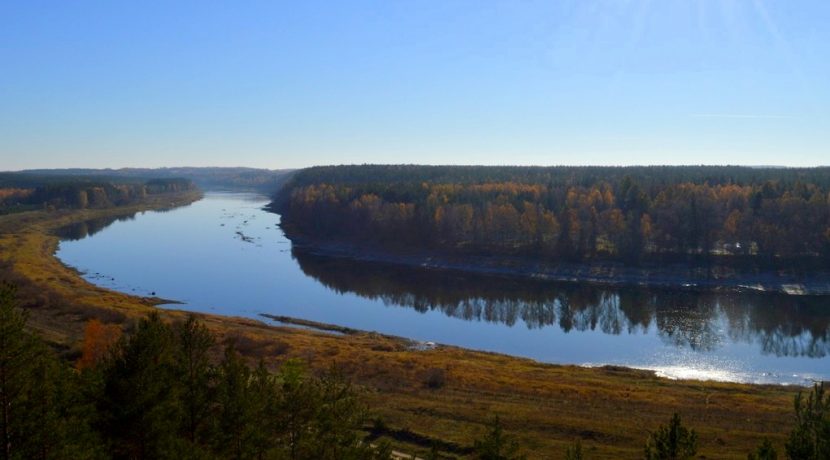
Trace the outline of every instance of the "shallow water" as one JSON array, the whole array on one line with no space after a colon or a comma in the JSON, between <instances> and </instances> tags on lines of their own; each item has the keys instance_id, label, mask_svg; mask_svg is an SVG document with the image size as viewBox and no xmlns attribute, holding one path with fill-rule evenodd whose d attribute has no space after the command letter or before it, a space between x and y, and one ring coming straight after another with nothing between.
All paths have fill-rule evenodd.
<instances>
[{"instance_id":1,"label":"shallow water","mask_svg":"<svg viewBox=\"0 0 830 460\"><path fill-rule=\"evenodd\" d=\"M129 219L92 221L64 228L58 258L82 271L86 279L98 285L137 295L151 295L185 302L172 308L257 318L263 313L288 316L430 341L533 358L541 361L587 365L621 365L654 370L668 377L767 383L807 384L814 380L830 380L830 299L746 293L734 294L695 293L666 290L623 289L500 278L360 263L311 255L294 249L278 227L279 216L262 210L268 198L255 194L209 192L199 203L165 212L146 212Z\"/></svg>"}]
</instances>

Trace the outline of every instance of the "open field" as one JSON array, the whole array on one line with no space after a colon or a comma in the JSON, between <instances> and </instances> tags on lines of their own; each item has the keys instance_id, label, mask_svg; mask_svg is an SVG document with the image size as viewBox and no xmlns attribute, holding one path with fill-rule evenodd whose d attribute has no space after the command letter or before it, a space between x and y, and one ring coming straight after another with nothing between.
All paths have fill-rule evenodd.
<instances>
[{"instance_id":1,"label":"open field","mask_svg":"<svg viewBox=\"0 0 830 460\"><path fill-rule=\"evenodd\" d=\"M798 388L667 380L646 372L622 368L589 368L543 364L525 359L442 346L431 349L414 348L410 341L369 332L351 331L341 334L284 326L276 327L248 319L198 315L219 337L236 340L239 350L252 359L261 358L273 366L290 357L304 358L317 371L336 365L365 389L367 401L382 422L377 433L395 440L397 450L426 452L433 440L462 456L475 438L483 434L489 417L499 414L507 431L517 436L530 458L561 458L570 442L580 438L587 458L640 458L647 433L668 420L673 412L680 412L686 424L699 431L701 454L708 458L742 458L767 436L781 450L792 421L792 399ZM21 287L22 300L30 313L30 323L69 358L76 355L86 320L94 318L128 327L134 320L152 310L162 299L136 297L98 288L83 280L76 271L61 264L54 256L59 240L51 232L67 224L100 217L127 216L144 210L185 204L199 198L195 193L155 197L139 206L79 211L33 211L0 217L0 277L12 280ZM184 312L164 309L164 316L172 320L185 316Z\"/></svg>"}]
</instances>

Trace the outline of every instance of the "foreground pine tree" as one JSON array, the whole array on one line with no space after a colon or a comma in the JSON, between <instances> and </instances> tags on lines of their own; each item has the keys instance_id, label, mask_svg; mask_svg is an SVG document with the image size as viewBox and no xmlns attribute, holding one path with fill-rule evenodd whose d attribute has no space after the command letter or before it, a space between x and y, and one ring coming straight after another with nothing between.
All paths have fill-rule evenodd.
<instances>
[{"instance_id":1,"label":"foreground pine tree","mask_svg":"<svg viewBox=\"0 0 830 460\"><path fill-rule=\"evenodd\" d=\"M25 329L26 317L16 306L15 288L6 284L0 284L0 439L2 443L0 450L0 459L89 459L104 458L104 453L99 438L89 426L94 410L81 398L79 376L55 357L52 351Z\"/></svg>"},{"instance_id":2,"label":"foreground pine tree","mask_svg":"<svg viewBox=\"0 0 830 460\"><path fill-rule=\"evenodd\" d=\"M812 390L807 396L806 401L801 392L796 396L794 403L796 424L785 446L787 455L792 460L822 460L830 458L830 394L825 393L824 383L814 385Z\"/></svg>"},{"instance_id":3,"label":"foreground pine tree","mask_svg":"<svg viewBox=\"0 0 830 460\"><path fill-rule=\"evenodd\" d=\"M690 430L683 426L679 415L675 413L668 425L661 426L654 432L650 436L646 444L645 455L645 460L683 460L693 458L697 451L697 436L694 430Z\"/></svg>"}]
</instances>

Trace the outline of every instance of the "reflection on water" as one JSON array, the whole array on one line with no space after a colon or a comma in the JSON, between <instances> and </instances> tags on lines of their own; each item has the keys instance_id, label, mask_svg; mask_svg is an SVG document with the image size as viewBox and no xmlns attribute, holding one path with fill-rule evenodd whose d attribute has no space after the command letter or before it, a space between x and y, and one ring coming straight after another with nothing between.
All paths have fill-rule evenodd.
<instances>
[{"instance_id":1,"label":"reflection on water","mask_svg":"<svg viewBox=\"0 0 830 460\"><path fill-rule=\"evenodd\" d=\"M586 365L621 365L654 370L669 377L774 383L807 383L812 379L830 380L830 357L828 346L830 303L827 299L746 293L719 294L667 290L623 289L474 275L354 262L317 256L293 248L279 228L279 216L262 210L269 200L259 195L234 193L208 193L202 201L166 213L148 212L129 217L90 220L61 230L64 238L57 255L64 262L78 269L88 281L107 288L142 295L153 295L185 302L172 308L262 319L259 314L281 315L446 344L522 356L546 362Z\"/></svg>"},{"instance_id":2,"label":"reflection on water","mask_svg":"<svg viewBox=\"0 0 830 460\"><path fill-rule=\"evenodd\" d=\"M714 351L727 340L758 344L763 353L777 356L826 357L829 349L828 330L830 311L824 298L753 294L728 294L631 288L605 288L589 285L565 284L417 269L318 256L294 248L292 255L306 274L339 293L354 293L360 296L381 301L388 306L403 306L422 312L437 310L448 316L471 321L487 321L511 326L522 324L531 329L556 326L565 332L592 330L614 335L644 333L654 324L664 343L697 351Z\"/></svg>"},{"instance_id":3,"label":"reflection on water","mask_svg":"<svg viewBox=\"0 0 830 460\"><path fill-rule=\"evenodd\" d=\"M64 240L75 241L94 235L112 224L116 222L126 222L135 219L135 213L130 215L115 217L110 216L97 218L75 223L69 224L54 231L57 236Z\"/></svg>"}]
</instances>

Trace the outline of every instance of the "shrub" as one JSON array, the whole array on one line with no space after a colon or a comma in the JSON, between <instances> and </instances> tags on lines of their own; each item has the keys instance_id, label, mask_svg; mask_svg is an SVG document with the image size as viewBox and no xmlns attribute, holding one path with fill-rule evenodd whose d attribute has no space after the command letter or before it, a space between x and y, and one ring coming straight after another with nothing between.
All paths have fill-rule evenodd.
<instances>
[{"instance_id":1,"label":"shrub","mask_svg":"<svg viewBox=\"0 0 830 460\"><path fill-rule=\"evenodd\" d=\"M446 373L445 369L439 368L430 368L425 372L424 379L424 383L427 388L434 389L439 389L445 386L446 382Z\"/></svg>"}]
</instances>

